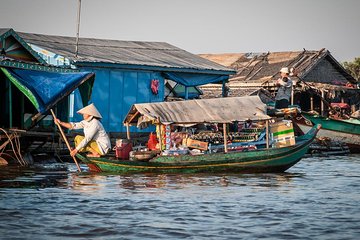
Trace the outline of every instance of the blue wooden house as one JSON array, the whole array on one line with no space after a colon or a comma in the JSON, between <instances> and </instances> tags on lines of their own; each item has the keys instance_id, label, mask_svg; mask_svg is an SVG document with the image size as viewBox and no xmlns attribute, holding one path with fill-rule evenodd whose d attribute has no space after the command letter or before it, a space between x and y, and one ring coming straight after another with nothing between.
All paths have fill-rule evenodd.
<instances>
[{"instance_id":1,"label":"blue wooden house","mask_svg":"<svg viewBox=\"0 0 360 240\"><path fill-rule=\"evenodd\" d=\"M56 67L76 70L82 72L95 72L95 78L90 101L96 105L103 117L102 122L108 132L125 132L126 130L122 123L132 104L137 103L164 101L166 81L171 80L182 87L184 99L190 97L189 91L198 86L210 83L217 83L224 84L235 71L164 42L146 42L110 40L87 38L80 38L76 54L76 39L72 37L54 36L48 35L17 32L11 29L0 29L0 36L7 36L12 37L14 42L21 41L30 47L31 54L39 58L45 64ZM77 89L69 97L69 121L75 121L80 120L80 116L76 114L77 110L83 107L83 100ZM0 50L5 57L9 49L3 46ZM34 61L34 59L26 59L26 61ZM134 127L131 131L137 131Z\"/></svg>"},{"instance_id":2,"label":"blue wooden house","mask_svg":"<svg viewBox=\"0 0 360 240\"><path fill-rule=\"evenodd\" d=\"M59 117L64 118L68 118L68 95L75 90L79 91L81 100L83 104L88 104L91 94L95 74L91 72L81 72L77 69L50 65L19 36L12 30L6 30L0 29L0 108L1 112L0 117L0 128L17 129L31 129L39 122L38 126L42 125L46 120L52 125L51 118L44 120L49 109L56 106L59 111Z\"/></svg>"}]
</instances>

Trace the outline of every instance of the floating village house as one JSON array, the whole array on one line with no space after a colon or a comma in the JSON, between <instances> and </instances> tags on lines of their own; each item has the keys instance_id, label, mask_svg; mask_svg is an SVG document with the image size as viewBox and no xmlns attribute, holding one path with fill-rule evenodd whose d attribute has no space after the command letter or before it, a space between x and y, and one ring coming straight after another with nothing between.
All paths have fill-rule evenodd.
<instances>
[{"instance_id":1,"label":"floating village house","mask_svg":"<svg viewBox=\"0 0 360 240\"><path fill-rule=\"evenodd\" d=\"M228 92L227 96L235 96L250 95L256 93L263 93L261 97L269 100L274 97L276 89L274 82L280 77L279 70L283 67L293 68L295 75L290 77L294 82L294 90L292 96L292 103L299 105L303 111L314 110L318 112L326 112L328 108L320 98L320 95L329 102L340 102L347 103L352 107L353 111L360 108L360 97L357 82L325 48L318 51L310 51L306 50L300 51L283 52L251 53L219 54L200 54L200 56L228 67L236 70L236 74L232 75L227 84ZM202 97L208 98L221 96L222 91L217 85L210 84L200 87L203 93Z\"/></svg>"},{"instance_id":2,"label":"floating village house","mask_svg":"<svg viewBox=\"0 0 360 240\"><path fill-rule=\"evenodd\" d=\"M94 79L94 73L83 71L81 72L77 69L61 66L51 65L16 33L11 29L0 29L0 108L2 113L0 116L0 128L28 129L32 128L37 122L43 118L45 113L51 108L58 104L61 117L63 112L67 112L68 106L64 105L64 98L76 89L80 89L80 98L83 104L88 103Z\"/></svg>"},{"instance_id":3,"label":"floating village house","mask_svg":"<svg viewBox=\"0 0 360 240\"><path fill-rule=\"evenodd\" d=\"M57 114L65 121L76 121L82 119L75 111L92 101L103 115L102 123L108 132L126 132L126 128L122 123L132 104L150 102L162 102L169 93L186 98L193 96L192 92L199 93L197 86L210 83L220 83L224 86L230 75L236 71L166 43L160 42L148 42L126 41L80 38L76 48L76 38L72 37L55 36L17 32L12 29L0 29L0 58L1 110L4 114L0 120L0 127L6 128L13 127L22 129L32 125L47 114L50 108L57 106ZM166 92L166 87L173 88ZM130 131L138 131L135 127ZM30 124L25 120L31 119Z\"/></svg>"}]
</instances>

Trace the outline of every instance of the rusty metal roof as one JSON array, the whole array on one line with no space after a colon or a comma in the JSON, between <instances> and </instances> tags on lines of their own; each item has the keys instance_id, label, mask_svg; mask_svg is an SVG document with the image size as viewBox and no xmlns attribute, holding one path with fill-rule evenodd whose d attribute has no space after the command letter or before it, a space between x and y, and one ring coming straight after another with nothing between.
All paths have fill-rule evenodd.
<instances>
[{"instance_id":1,"label":"rusty metal roof","mask_svg":"<svg viewBox=\"0 0 360 240\"><path fill-rule=\"evenodd\" d=\"M200 54L199 56L206 58L210 60L231 68L238 72L230 77L229 82L249 82L258 81L262 82L270 80L276 80L279 76L279 70L283 67L295 68L299 77L306 80L307 76L313 71L313 69L326 60L332 67L338 71L342 78L352 83L356 83L356 81L331 54L329 51L323 48L317 51L310 50L277 52L255 53L238 53L216 54Z\"/></svg>"},{"instance_id":2,"label":"rusty metal roof","mask_svg":"<svg viewBox=\"0 0 360 240\"><path fill-rule=\"evenodd\" d=\"M216 74L235 74L234 70L179 48L164 42L125 41L104 39L84 38L79 38L78 53L78 57L75 57L75 48L76 38L72 37L48 35L19 32L16 33L28 43L33 44L54 53L58 54L67 58L76 64L84 65L93 63L112 64L120 64L126 66L131 65L178 69L185 69L189 72L194 71L206 72Z\"/></svg>"},{"instance_id":3,"label":"rusty metal roof","mask_svg":"<svg viewBox=\"0 0 360 240\"><path fill-rule=\"evenodd\" d=\"M247 96L245 97L234 97L210 99L202 99L182 101L168 102L150 103L134 104L125 118L124 123L128 123L132 125L137 124L140 117L144 117L150 120L158 120L164 124L169 124L173 123L182 124L209 123L229 123L235 121L246 121L247 119L256 120L265 120L271 118L265 114L266 109L266 105L262 102L258 96Z\"/></svg>"}]
</instances>

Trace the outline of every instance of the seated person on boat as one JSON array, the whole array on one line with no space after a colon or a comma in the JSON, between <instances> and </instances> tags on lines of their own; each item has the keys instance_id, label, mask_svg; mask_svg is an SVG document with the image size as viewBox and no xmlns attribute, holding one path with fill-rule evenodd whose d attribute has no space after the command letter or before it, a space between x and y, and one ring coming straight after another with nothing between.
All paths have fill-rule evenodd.
<instances>
[{"instance_id":1,"label":"seated person on boat","mask_svg":"<svg viewBox=\"0 0 360 240\"><path fill-rule=\"evenodd\" d=\"M59 123L60 125L69 129L83 129L84 133L84 136L77 135L74 140L75 144L75 148L70 152L71 156L75 156L79 152L91 152L88 156L95 157L99 157L106 154L111 148L110 140L100 120L102 117L98 110L96 108L94 104L90 104L76 112L83 115L84 120L80 122L63 122L58 119L55 119L55 122Z\"/></svg>"}]
</instances>

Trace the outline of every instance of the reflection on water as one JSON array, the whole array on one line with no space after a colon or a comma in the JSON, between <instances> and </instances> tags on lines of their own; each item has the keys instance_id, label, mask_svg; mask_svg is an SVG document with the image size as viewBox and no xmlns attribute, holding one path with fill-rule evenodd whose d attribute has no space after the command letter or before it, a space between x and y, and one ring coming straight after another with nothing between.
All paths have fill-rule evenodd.
<instances>
[{"instance_id":1,"label":"reflection on water","mask_svg":"<svg viewBox=\"0 0 360 240\"><path fill-rule=\"evenodd\" d=\"M324 158L306 158L285 173L279 174L221 174L217 175L197 174L143 174L129 175L95 174L89 172L77 173L75 164L54 164L37 166L30 168L0 167L0 239L61 239L65 238L80 239L149 239L153 238L228 239L256 238L279 239L355 239L360 233L360 187L358 170L360 163L360 156L351 156Z\"/></svg>"}]
</instances>

